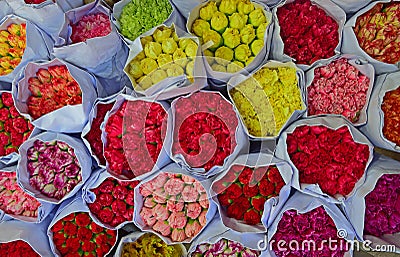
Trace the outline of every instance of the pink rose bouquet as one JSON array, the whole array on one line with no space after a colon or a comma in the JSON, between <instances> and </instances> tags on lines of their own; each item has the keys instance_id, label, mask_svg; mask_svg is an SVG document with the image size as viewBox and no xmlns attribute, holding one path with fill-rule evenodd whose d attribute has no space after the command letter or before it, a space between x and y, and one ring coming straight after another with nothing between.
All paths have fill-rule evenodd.
<instances>
[{"instance_id":1,"label":"pink rose bouquet","mask_svg":"<svg viewBox=\"0 0 400 257\"><path fill-rule=\"evenodd\" d=\"M92 14L87 14L82 17L75 24L71 25L72 29L72 33L70 37L73 43L84 42L88 39L98 37L102 37L108 35L111 31L111 23L109 18L106 14L102 13L90 13Z\"/></svg>"},{"instance_id":2,"label":"pink rose bouquet","mask_svg":"<svg viewBox=\"0 0 400 257\"><path fill-rule=\"evenodd\" d=\"M364 66L363 71L370 71L371 80L367 75L362 73L357 67L361 68L362 66L355 64L353 60L343 57L313 70L314 77L311 83L307 88L308 94L308 115L333 114L342 115L350 121L356 124L360 121L366 124L366 116L365 112L369 96L373 86L374 76L372 65Z\"/></svg>"},{"instance_id":3,"label":"pink rose bouquet","mask_svg":"<svg viewBox=\"0 0 400 257\"><path fill-rule=\"evenodd\" d=\"M136 197L142 198L142 202L135 211L135 223L143 230L156 232L171 242L189 242L199 234L201 230L205 227L210 218L208 214L210 209L210 204L209 197L202 183L190 176L178 173L160 172L150 180L139 185ZM168 170L171 166L167 166L164 170Z\"/></svg>"},{"instance_id":4,"label":"pink rose bouquet","mask_svg":"<svg viewBox=\"0 0 400 257\"><path fill-rule=\"evenodd\" d=\"M205 256L209 257L230 256L254 257L260 256L260 251L258 251L247 248L240 243L228 239L222 238L217 242L213 244L208 243L204 243L197 246L195 251L191 253L190 257L200 257Z\"/></svg>"}]
</instances>

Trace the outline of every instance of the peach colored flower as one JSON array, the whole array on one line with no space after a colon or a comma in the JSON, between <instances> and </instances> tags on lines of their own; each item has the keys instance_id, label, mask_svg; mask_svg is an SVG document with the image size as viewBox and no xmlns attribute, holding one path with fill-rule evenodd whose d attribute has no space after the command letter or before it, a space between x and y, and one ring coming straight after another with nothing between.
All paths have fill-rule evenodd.
<instances>
[{"instance_id":1,"label":"peach colored flower","mask_svg":"<svg viewBox=\"0 0 400 257\"><path fill-rule=\"evenodd\" d=\"M195 179L191 177L186 175L182 175L182 180L187 184L192 184L196 182L196 179Z\"/></svg>"},{"instance_id":2,"label":"peach colored flower","mask_svg":"<svg viewBox=\"0 0 400 257\"><path fill-rule=\"evenodd\" d=\"M171 234L171 228L168 223L169 222L159 220L154 224L153 229L158 232L162 234L160 235L167 236Z\"/></svg>"},{"instance_id":3,"label":"peach colored flower","mask_svg":"<svg viewBox=\"0 0 400 257\"><path fill-rule=\"evenodd\" d=\"M166 199L167 197L166 193L163 188L160 188L156 189L153 193L153 197L155 202L163 204L166 203Z\"/></svg>"},{"instance_id":4,"label":"peach colored flower","mask_svg":"<svg viewBox=\"0 0 400 257\"><path fill-rule=\"evenodd\" d=\"M189 218L194 219L196 219L200 214L202 210L202 208L199 203L195 202L193 203L189 203L185 204L186 206L186 214Z\"/></svg>"},{"instance_id":5,"label":"peach colored flower","mask_svg":"<svg viewBox=\"0 0 400 257\"><path fill-rule=\"evenodd\" d=\"M164 188L166 192L170 195L177 195L181 193L184 187L184 183L181 179L175 178L171 178L165 183Z\"/></svg>"},{"instance_id":6,"label":"peach colored flower","mask_svg":"<svg viewBox=\"0 0 400 257\"><path fill-rule=\"evenodd\" d=\"M197 220L193 220L195 221L191 221L186 225L185 229L185 233L187 237L191 238L195 236L200 232L203 227L201 226Z\"/></svg>"},{"instance_id":7,"label":"peach colored flower","mask_svg":"<svg viewBox=\"0 0 400 257\"><path fill-rule=\"evenodd\" d=\"M196 202L199 196L198 192L194 187L190 186L185 186L182 192L182 197L185 202Z\"/></svg>"},{"instance_id":8,"label":"peach colored flower","mask_svg":"<svg viewBox=\"0 0 400 257\"><path fill-rule=\"evenodd\" d=\"M173 229L172 234L171 232L171 237L172 241L177 242L181 242L185 240L187 238L185 233L184 229Z\"/></svg>"},{"instance_id":9,"label":"peach colored flower","mask_svg":"<svg viewBox=\"0 0 400 257\"><path fill-rule=\"evenodd\" d=\"M181 200L176 201L176 197L174 196L172 196L167 202L167 207L168 211L173 212L178 212L182 211L184 206L184 202Z\"/></svg>"},{"instance_id":10,"label":"peach colored flower","mask_svg":"<svg viewBox=\"0 0 400 257\"><path fill-rule=\"evenodd\" d=\"M151 226L156 222L156 218L154 217L152 213L152 209L144 207L143 207L140 213L140 216L145 224L149 226Z\"/></svg>"},{"instance_id":11,"label":"peach colored flower","mask_svg":"<svg viewBox=\"0 0 400 257\"><path fill-rule=\"evenodd\" d=\"M200 202L201 207L206 209L209 208L209 202L208 195L206 194L201 194L199 200L199 204Z\"/></svg>"},{"instance_id":12,"label":"peach colored flower","mask_svg":"<svg viewBox=\"0 0 400 257\"><path fill-rule=\"evenodd\" d=\"M145 197L152 195L152 188L146 183L147 184L143 184L140 188L139 191L142 196Z\"/></svg>"},{"instance_id":13,"label":"peach colored flower","mask_svg":"<svg viewBox=\"0 0 400 257\"><path fill-rule=\"evenodd\" d=\"M152 210L152 215L158 220L166 221L169 216L169 213L165 205L157 204Z\"/></svg>"},{"instance_id":14,"label":"peach colored flower","mask_svg":"<svg viewBox=\"0 0 400 257\"><path fill-rule=\"evenodd\" d=\"M198 219L201 226L205 226L207 222L206 216L207 212L206 210L205 210L201 212Z\"/></svg>"},{"instance_id":15,"label":"peach colored flower","mask_svg":"<svg viewBox=\"0 0 400 257\"><path fill-rule=\"evenodd\" d=\"M184 212L174 212L169 216L168 221L169 223L172 228L180 228L180 229L184 228L187 223L187 218Z\"/></svg>"}]
</instances>

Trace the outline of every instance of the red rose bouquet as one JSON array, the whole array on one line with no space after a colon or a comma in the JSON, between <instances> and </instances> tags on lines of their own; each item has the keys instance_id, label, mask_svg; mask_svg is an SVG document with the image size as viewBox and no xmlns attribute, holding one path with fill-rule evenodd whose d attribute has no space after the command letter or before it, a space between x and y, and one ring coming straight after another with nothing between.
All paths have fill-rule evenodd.
<instances>
[{"instance_id":1,"label":"red rose bouquet","mask_svg":"<svg viewBox=\"0 0 400 257\"><path fill-rule=\"evenodd\" d=\"M18 185L16 176L16 172L0 171L0 211L14 218L20 219L26 221L41 221L38 217L39 212L39 208L41 205L41 203L33 197L24 192Z\"/></svg>"},{"instance_id":2,"label":"red rose bouquet","mask_svg":"<svg viewBox=\"0 0 400 257\"><path fill-rule=\"evenodd\" d=\"M123 181L110 177L108 173L104 171L97 175L93 176L84 189L84 193L83 197L89 208L90 213L95 220L98 221L106 227L112 229L119 228L120 225L133 220L134 208L134 189L139 183L139 181Z\"/></svg>"},{"instance_id":3,"label":"red rose bouquet","mask_svg":"<svg viewBox=\"0 0 400 257\"><path fill-rule=\"evenodd\" d=\"M305 186L309 184L317 184L320 189L312 189L319 194L323 193L338 199L341 196L348 197L355 187L360 186L358 182L363 176L368 165L372 158L373 150L371 145L367 138L340 117L319 117L296 122L287 129L284 136L279 140L277 148L277 157L284 158L290 160L298 172L299 183Z\"/></svg>"},{"instance_id":4,"label":"red rose bouquet","mask_svg":"<svg viewBox=\"0 0 400 257\"><path fill-rule=\"evenodd\" d=\"M307 87L308 95L308 115L333 114L338 114L343 116L356 125L362 125L367 122L366 113L367 104L374 80L374 71L373 66L369 64L361 65L357 64L353 58L342 57L325 65L316 68L310 72L313 77L311 84Z\"/></svg>"},{"instance_id":5,"label":"red rose bouquet","mask_svg":"<svg viewBox=\"0 0 400 257\"><path fill-rule=\"evenodd\" d=\"M103 150L103 144L101 138L102 131L101 130L101 125L105 118L107 112L111 110L113 106L115 101L114 100L110 102L106 101L107 102L99 102L95 104L88 119L92 121L88 123L83 130L82 134L82 138L87 146L92 152L93 156L96 160L99 165L104 166L106 165L106 161L104 157Z\"/></svg>"},{"instance_id":6,"label":"red rose bouquet","mask_svg":"<svg viewBox=\"0 0 400 257\"><path fill-rule=\"evenodd\" d=\"M17 241L13 241L5 243L0 243L0 255L3 256L9 256L9 257L13 256L36 257L40 257L40 255L26 242L22 240L15 240Z\"/></svg>"},{"instance_id":7,"label":"red rose bouquet","mask_svg":"<svg viewBox=\"0 0 400 257\"><path fill-rule=\"evenodd\" d=\"M116 241L117 232L100 226L95 223L87 212L74 212L60 219L49 228L52 242L54 245L58 256L64 256L68 257L71 256L84 256L101 257L106 255L110 250Z\"/></svg>"},{"instance_id":8,"label":"red rose bouquet","mask_svg":"<svg viewBox=\"0 0 400 257\"><path fill-rule=\"evenodd\" d=\"M400 95L400 85L397 88L386 92L383 98L383 103L382 101L381 109L384 115L383 125L382 132L384 137L388 140L392 142L397 146L400 146L400 132L398 128L400 120L400 101L399 103Z\"/></svg>"},{"instance_id":9,"label":"red rose bouquet","mask_svg":"<svg viewBox=\"0 0 400 257\"><path fill-rule=\"evenodd\" d=\"M180 97L173 101L172 108L174 117L173 136L173 141L171 151L171 156L175 161L183 164L198 173L210 175L216 172L226 163L228 159L233 158L237 153L240 146L236 144L242 138L240 133L244 134L239 124L239 119L231 103L226 100L220 93L202 91L197 92L185 97Z\"/></svg>"},{"instance_id":10,"label":"red rose bouquet","mask_svg":"<svg viewBox=\"0 0 400 257\"><path fill-rule=\"evenodd\" d=\"M17 152L20 145L29 138L33 129L33 125L25 118L18 112L14 105L14 101L11 93L6 92L2 92L0 102L0 156L6 156L13 153Z\"/></svg>"},{"instance_id":11,"label":"red rose bouquet","mask_svg":"<svg viewBox=\"0 0 400 257\"><path fill-rule=\"evenodd\" d=\"M280 191L285 184L281 174L276 165L254 167L245 165L235 164L231 166L226 174L217 178L213 184L212 189L217 195L215 199L219 206L223 222L229 227L240 232L248 232L250 228L240 226L232 227L231 222L243 223L254 226L262 231L266 230L262 227L261 220L263 215L265 202L271 198L279 196ZM229 223L226 221L226 217L231 218Z\"/></svg>"},{"instance_id":12,"label":"red rose bouquet","mask_svg":"<svg viewBox=\"0 0 400 257\"><path fill-rule=\"evenodd\" d=\"M93 13L87 14L82 17L75 23L71 25L72 29L72 33L70 37L73 43L84 42L89 39L97 37L102 37L108 35L111 31L111 23L109 17L104 13L98 12L100 13Z\"/></svg>"},{"instance_id":13,"label":"red rose bouquet","mask_svg":"<svg viewBox=\"0 0 400 257\"><path fill-rule=\"evenodd\" d=\"M291 1L282 5L277 8L277 18L279 25L277 24L279 28L276 33L281 33L277 35L283 41L284 47L283 53L294 59L297 64L301 64L310 65L316 61L322 59L326 59L335 55L340 43L342 28L346 18L344 11L332 3L328 4L323 4L318 1L303 0L299 1ZM335 13L338 17L332 17L323 9L334 11L329 13Z\"/></svg>"},{"instance_id":14,"label":"red rose bouquet","mask_svg":"<svg viewBox=\"0 0 400 257\"><path fill-rule=\"evenodd\" d=\"M155 232L164 237L167 243L178 242L191 242L200 232L206 225L214 213L214 206L210 206L209 197L206 190L201 182L188 175L182 174L182 170L173 164L163 168L166 170L176 170L180 173L162 172L158 173L149 180L142 183L136 189L136 200L141 200L140 207L135 209L135 223L142 230Z\"/></svg>"},{"instance_id":15,"label":"red rose bouquet","mask_svg":"<svg viewBox=\"0 0 400 257\"><path fill-rule=\"evenodd\" d=\"M127 96L120 96L109 114L106 118L102 138L104 146L104 155L107 165L107 169L112 175L122 179L131 179L150 172L157 166L161 167L166 160L166 155L162 150L166 133L166 127L168 115L162 104L143 100L132 99Z\"/></svg>"}]
</instances>

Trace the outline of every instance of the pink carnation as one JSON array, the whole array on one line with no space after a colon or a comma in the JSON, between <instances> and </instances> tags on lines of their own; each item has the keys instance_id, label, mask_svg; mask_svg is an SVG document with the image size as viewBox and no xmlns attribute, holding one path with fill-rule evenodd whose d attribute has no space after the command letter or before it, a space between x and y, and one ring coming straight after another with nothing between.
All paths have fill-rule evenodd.
<instances>
[{"instance_id":1,"label":"pink carnation","mask_svg":"<svg viewBox=\"0 0 400 257\"><path fill-rule=\"evenodd\" d=\"M184 228L187 222L187 218L184 212L175 212L171 214L168 219L168 222L172 228L180 228L180 229Z\"/></svg>"},{"instance_id":2,"label":"pink carnation","mask_svg":"<svg viewBox=\"0 0 400 257\"><path fill-rule=\"evenodd\" d=\"M72 25L72 30L71 39L73 43L84 42L88 39L98 37L102 37L108 35L111 31L111 24L109 18L106 14L102 13L98 13L94 14L88 14L82 17L77 23Z\"/></svg>"}]
</instances>

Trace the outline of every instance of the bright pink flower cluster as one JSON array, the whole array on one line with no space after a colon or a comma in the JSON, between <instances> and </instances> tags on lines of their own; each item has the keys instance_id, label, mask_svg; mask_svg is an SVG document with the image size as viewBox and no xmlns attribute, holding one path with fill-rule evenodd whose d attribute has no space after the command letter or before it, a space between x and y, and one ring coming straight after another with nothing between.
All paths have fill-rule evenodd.
<instances>
[{"instance_id":1,"label":"bright pink flower cluster","mask_svg":"<svg viewBox=\"0 0 400 257\"><path fill-rule=\"evenodd\" d=\"M319 207L306 213L301 214L294 210L289 210L283 213L282 217L278 224L277 230L272 239L274 243L272 245L273 250L278 257L288 256L299 257L308 256L329 257L333 256L338 257L342 257L348 251L345 239L339 238L336 226L333 220L327 213L323 207ZM302 243L306 240L315 243L315 249L305 247L305 249L301 249L303 245L309 245ZM299 246L298 250L291 250L296 246L289 247L289 243L293 241L298 242ZM286 242L286 246L280 245L278 246L278 242ZM286 248L286 251L280 251L278 247L282 248ZM328 244L329 239L331 239L330 243L331 245Z\"/></svg>"},{"instance_id":2,"label":"bright pink flower cluster","mask_svg":"<svg viewBox=\"0 0 400 257\"><path fill-rule=\"evenodd\" d=\"M188 97L179 98L175 105L175 109L174 139L172 149L172 155L182 154L188 164L192 167L203 168L207 171L217 165L222 166L226 157L232 154L236 146L236 142L235 135L238 124L238 120L231 104L220 95L214 92L197 92Z\"/></svg>"},{"instance_id":3,"label":"bright pink flower cluster","mask_svg":"<svg viewBox=\"0 0 400 257\"><path fill-rule=\"evenodd\" d=\"M1 94L0 105L0 156L4 156L18 151L19 146L28 139L33 129L32 124L19 113L14 105L14 102L11 93L4 92Z\"/></svg>"},{"instance_id":4,"label":"bright pink flower cluster","mask_svg":"<svg viewBox=\"0 0 400 257\"><path fill-rule=\"evenodd\" d=\"M365 234L368 234L380 237L385 234L394 234L400 232L400 174L384 174L378 181L373 191L367 195L365 199L366 203L366 209L364 230Z\"/></svg>"},{"instance_id":5,"label":"bright pink flower cluster","mask_svg":"<svg viewBox=\"0 0 400 257\"><path fill-rule=\"evenodd\" d=\"M33 197L24 192L18 185L16 177L16 172L0 172L0 209L4 211L6 214L19 215L27 217L38 217L38 209L41 204Z\"/></svg>"},{"instance_id":6,"label":"bright pink flower cluster","mask_svg":"<svg viewBox=\"0 0 400 257\"><path fill-rule=\"evenodd\" d=\"M240 243L230 240L222 238L217 242L213 244L205 243L198 245L195 251L191 255L191 257L201 257L205 256L210 257L231 256L252 257L256 257L260 255L260 251L253 250L245 247Z\"/></svg>"},{"instance_id":7,"label":"bright pink flower cluster","mask_svg":"<svg viewBox=\"0 0 400 257\"><path fill-rule=\"evenodd\" d=\"M143 197L143 206L140 211L140 215L145 224L157 232L164 236L170 237L173 242L180 242L195 237L207 223L206 216L209 206L209 201L206 191L201 183L195 179L189 176L180 174L173 174L162 172L153 179L140 186L140 193Z\"/></svg>"},{"instance_id":8,"label":"bright pink flower cluster","mask_svg":"<svg viewBox=\"0 0 400 257\"><path fill-rule=\"evenodd\" d=\"M338 194L346 196L352 191L356 183L363 175L369 158L370 152L368 145L355 142L347 126L344 126L334 130L321 125L317 126L312 126L304 125L296 128L292 133L287 135L287 151L293 163L299 171L299 177L300 183L311 184L317 183L324 193L334 196Z\"/></svg>"},{"instance_id":9,"label":"bright pink flower cluster","mask_svg":"<svg viewBox=\"0 0 400 257\"><path fill-rule=\"evenodd\" d=\"M370 79L364 75L353 66L349 64L347 59L342 58L325 66L314 69L314 79L312 83L308 88L308 111L310 115L327 114L341 114L352 122L358 122L360 111L366 105L367 93L370 83Z\"/></svg>"},{"instance_id":10,"label":"bright pink flower cluster","mask_svg":"<svg viewBox=\"0 0 400 257\"><path fill-rule=\"evenodd\" d=\"M30 176L29 181L30 185L48 197L59 200L75 188L74 187L82 180L82 174L81 167L72 147L64 142L55 140L50 142L44 142L38 139L34 143L32 147L28 149L27 154L28 161L27 164L27 170Z\"/></svg>"},{"instance_id":11,"label":"bright pink flower cluster","mask_svg":"<svg viewBox=\"0 0 400 257\"><path fill-rule=\"evenodd\" d=\"M339 42L339 35L337 22L325 12L325 11L309 0L298 0L284 5L277 10L277 14L280 27L280 35L284 43L284 53L295 59L297 64L311 64L320 59L324 59L329 58L335 55L334 51Z\"/></svg>"},{"instance_id":12,"label":"bright pink flower cluster","mask_svg":"<svg viewBox=\"0 0 400 257\"><path fill-rule=\"evenodd\" d=\"M111 31L111 23L109 18L106 14L102 13L97 13L95 14L88 14L84 16L75 24L71 25L72 29L71 39L73 43L84 42L88 39L98 37L107 36Z\"/></svg>"},{"instance_id":13,"label":"bright pink flower cluster","mask_svg":"<svg viewBox=\"0 0 400 257\"><path fill-rule=\"evenodd\" d=\"M115 227L119 225L124 222L133 220L134 206L134 189L140 181L125 182L109 177L102 182L99 186L91 190L96 196L95 202L88 204L90 210L102 223Z\"/></svg>"},{"instance_id":14,"label":"bright pink flower cluster","mask_svg":"<svg viewBox=\"0 0 400 257\"><path fill-rule=\"evenodd\" d=\"M107 162L109 171L130 179L151 171L155 164L161 151L166 133L167 113L159 103L138 100L136 101L125 101L120 107L117 112L110 116L106 123L105 130L107 134L107 141L105 146L104 155Z\"/></svg>"}]
</instances>

